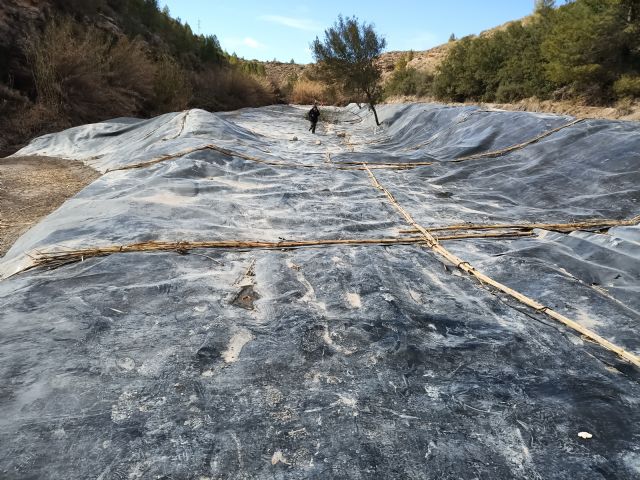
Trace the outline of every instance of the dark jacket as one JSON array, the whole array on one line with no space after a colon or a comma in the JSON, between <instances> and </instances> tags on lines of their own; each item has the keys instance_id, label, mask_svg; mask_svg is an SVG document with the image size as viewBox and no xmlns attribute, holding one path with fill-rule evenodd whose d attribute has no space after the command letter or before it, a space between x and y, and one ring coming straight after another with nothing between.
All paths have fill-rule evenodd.
<instances>
[{"instance_id":1,"label":"dark jacket","mask_svg":"<svg viewBox=\"0 0 640 480\"><path fill-rule=\"evenodd\" d=\"M309 120L313 123L315 123L319 120L320 112L316 105L309 111L308 116Z\"/></svg>"}]
</instances>

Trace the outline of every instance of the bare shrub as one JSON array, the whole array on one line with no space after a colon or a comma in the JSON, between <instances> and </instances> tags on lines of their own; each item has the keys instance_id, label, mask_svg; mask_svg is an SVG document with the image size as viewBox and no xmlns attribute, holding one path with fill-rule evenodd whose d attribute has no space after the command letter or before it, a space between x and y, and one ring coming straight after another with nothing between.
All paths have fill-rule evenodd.
<instances>
[{"instance_id":1,"label":"bare shrub","mask_svg":"<svg viewBox=\"0 0 640 480\"><path fill-rule=\"evenodd\" d=\"M123 36L112 46L106 59L107 64L105 73L109 85L114 91L114 98L127 103L120 103L117 107L118 111L136 113L146 109L153 95L157 68L156 64L151 60L144 44L140 39L131 40Z\"/></svg>"},{"instance_id":2,"label":"bare shrub","mask_svg":"<svg viewBox=\"0 0 640 480\"><path fill-rule=\"evenodd\" d=\"M332 103L327 101L326 87L323 83L302 78L297 81L293 86L290 98L290 102L296 104L311 104L317 101L323 103Z\"/></svg>"},{"instance_id":3,"label":"bare shrub","mask_svg":"<svg viewBox=\"0 0 640 480\"><path fill-rule=\"evenodd\" d=\"M67 117L73 123L85 123L116 116L130 116L139 112L152 89L155 67L147 56L141 42L121 38L116 40L93 27L83 27L68 16L52 20L47 24L41 36L31 39L27 54L32 70L37 93L37 101L49 109Z\"/></svg>"},{"instance_id":4,"label":"bare shrub","mask_svg":"<svg viewBox=\"0 0 640 480\"><path fill-rule=\"evenodd\" d=\"M22 102L15 104L6 112L6 116L4 111L0 111L0 158L13 153L20 148L31 138L53 131L62 130L71 126L70 122L62 116L55 110L42 103L37 103Z\"/></svg>"},{"instance_id":5,"label":"bare shrub","mask_svg":"<svg viewBox=\"0 0 640 480\"><path fill-rule=\"evenodd\" d=\"M192 93L191 87L186 72L170 56L164 56L159 61L155 78L154 86L153 113L163 113L187 109Z\"/></svg>"},{"instance_id":6,"label":"bare shrub","mask_svg":"<svg viewBox=\"0 0 640 480\"><path fill-rule=\"evenodd\" d=\"M632 114L634 111L634 104L633 100L629 97L624 97L616 102L615 106L617 114L622 117Z\"/></svg>"},{"instance_id":7,"label":"bare shrub","mask_svg":"<svg viewBox=\"0 0 640 480\"><path fill-rule=\"evenodd\" d=\"M212 110L231 110L251 106L261 106L270 104L275 101L275 96L269 83L265 78L246 73L234 68L218 68L204 70L193 75L193 96L191 106Z\"/></svg>"}]
</instances>

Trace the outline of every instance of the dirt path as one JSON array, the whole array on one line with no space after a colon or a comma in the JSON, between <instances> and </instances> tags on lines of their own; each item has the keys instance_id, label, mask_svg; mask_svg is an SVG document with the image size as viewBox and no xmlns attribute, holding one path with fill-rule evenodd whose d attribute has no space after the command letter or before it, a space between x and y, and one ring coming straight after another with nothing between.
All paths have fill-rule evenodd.
<instances>
[{"instance_id":1,"label":"dirt path","mask_svg":"<svg viewBox=\"0 0 640 480\"><path fill-rule=\"evenodd\" d=\"M98 177L99 173L79 162L47 157L0 158L0 257L4 255L22 233L26 231L43 217L55 210L64 202Z\"/></svg>"}]
</instances>

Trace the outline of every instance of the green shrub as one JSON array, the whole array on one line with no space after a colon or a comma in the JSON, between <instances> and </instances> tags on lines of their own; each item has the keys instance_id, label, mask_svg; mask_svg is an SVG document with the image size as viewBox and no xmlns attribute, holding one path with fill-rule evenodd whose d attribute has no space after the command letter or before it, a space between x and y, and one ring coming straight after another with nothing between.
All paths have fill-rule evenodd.
<instances>
[{"instance_id":1,"label":"green shrub","mask_svg":"<svg viewBox=\"0 0 640 480\"><path fill-rule=\"evenodd\" d=\"M538 1L536 14L525 22L513 22L508 28L477 37L466 37L452 45L438 70L433 86L434 95L441 99L459 101L469 100L510 102L530 97L549 98L556 92L594 104L609 102L616 96L638 96L635 79L640 73L640 8L635 0L574 0L554 9L554 1Z\"/></svg>"},{"instance_id":2,"label":"green shrub","mask_svg":"<svg viewBox=\"0 0 640 480\"><path fill-rule=\"evenodd\" d=\"M640 75L623 75L614 83L613 88L615 94L617 98L640 98Z\"/></svg>"},{"instance_id":3,"label":"green shrub","mask_svg":"<svg viewBox=\"0 0 640 480\"><path fill-rule=\"evenodd\" d=\"M384 90L385 97L398 96L429 96L432 92L433 80L434 78L432 74L410 67L405 67L395 70L385 83Z\"/></svg>"},{"instance_id":4,"label":"green shrub","mask_svg":"<svg viewBox=\"0 0 640 480\"><path fill-rule=\"evenodd\" d=\"M495 101L501 103L508 103L523 99L528 97L525 86L521 84L501 83L498 88L495 95Z\"/></svg>"}]
</instances>

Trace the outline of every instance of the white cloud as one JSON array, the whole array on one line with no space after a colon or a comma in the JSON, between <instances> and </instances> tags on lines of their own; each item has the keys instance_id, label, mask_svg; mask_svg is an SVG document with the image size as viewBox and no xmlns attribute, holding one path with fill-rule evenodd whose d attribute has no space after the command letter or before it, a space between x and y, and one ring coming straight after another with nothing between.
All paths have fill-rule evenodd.
<instances>
[{"instance_id":1,"label":"white cloud","mask_svg":"<svg viewBox=\"0 0 640 480\"><path fill-rule=\"evenodd\" d=\"M259 17L262 20L300 30L309 31L320 31L321 29L318 23L312 20L304 18L298 18L276 15L266 15Z\"/></svg>"},{"instance_id":2,"label":"white cloud","mask_svg":"<svg viewBox=\"0 0 640 480\"><path fill-rule=\"evenodd\" d=\"M265 45L250 37L246 37L242 40L242 44L249 47L253 49L260 49L265 47Z\"/></svg>"},{"instance_id":3,"label":"white cloud","mask_svg":"<svg viewBox=\"0 0 640 480\"><path fill-rule=\"evenodd\" d=\"M246 47L257 50L261 50L266 48L266 46L257 40L251 37L240 38L238 37L230 37L221 39L221 43L223 47L228 50L232 50L237 49L242 47Z\"/></svg>"}]
</instances>

